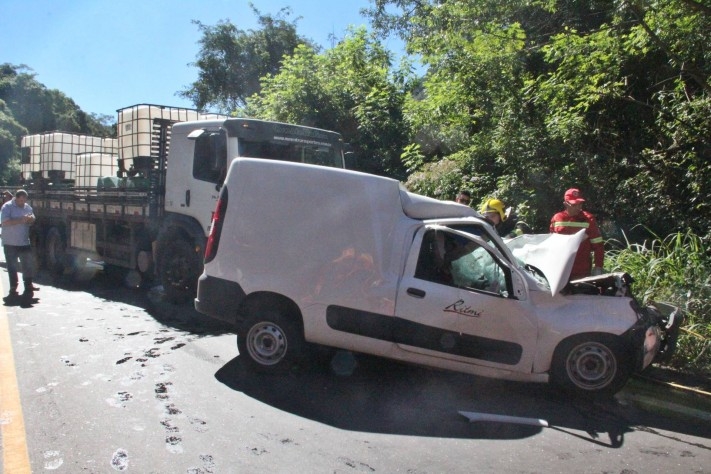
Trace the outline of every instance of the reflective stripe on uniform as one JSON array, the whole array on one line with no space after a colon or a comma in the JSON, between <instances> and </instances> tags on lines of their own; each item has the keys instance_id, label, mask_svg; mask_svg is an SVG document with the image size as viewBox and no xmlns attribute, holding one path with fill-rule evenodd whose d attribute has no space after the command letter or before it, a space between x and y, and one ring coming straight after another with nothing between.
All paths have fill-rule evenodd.
<instances>
[{"instance_id":1,"label":"reflective stripe on uniform","mask_svg":"<svg viewBox=\"0 0 711 474\"><path fill-rule=\"evenodd\" d=\"M584 228L588 228L590 223L586 222L566 221L558 221L553 223L554 228L559 227L565 227Z\"/></svg>"},{"instance_id":2,"label":"reflective stripe on uniform","mask_svg":"<svg viewBox=\"0 0 711 474\"><path fill-rule=\"evenodd\" d=\"M596 238L590 239L590 243L593 244L601 243L603 242L603 238L602 237L598 237Z\"/></svg>"}]
</instances>

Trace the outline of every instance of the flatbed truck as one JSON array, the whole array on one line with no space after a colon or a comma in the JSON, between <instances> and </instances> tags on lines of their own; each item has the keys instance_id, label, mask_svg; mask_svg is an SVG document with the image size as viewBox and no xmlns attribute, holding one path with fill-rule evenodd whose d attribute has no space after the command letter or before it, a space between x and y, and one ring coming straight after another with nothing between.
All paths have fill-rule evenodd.
<instances>
[{"instance_id":1,"label":"flatbed truck","mask_svg":"<svg viewBox=\"0 0 711 474\"><path fill-rule=\"evenodd\" d=\"M168 299L175 302L187 302L195 296L198 276L202 273L204 250L220 188L231 160L237 156L304 163L345 168L343 141L339 133L309 127L251 119L202 114L196 110L148 104L140 104L118 110L117 138L110 139L55 132L26 136L22 140L22 179L37 217L32 233L34 246L41 264L57 276L69 274L85 265L88 258L102 262L107 268L120 271L128 283L138 286L156 280L161 283Z\"/></svg>"}]
</instances>

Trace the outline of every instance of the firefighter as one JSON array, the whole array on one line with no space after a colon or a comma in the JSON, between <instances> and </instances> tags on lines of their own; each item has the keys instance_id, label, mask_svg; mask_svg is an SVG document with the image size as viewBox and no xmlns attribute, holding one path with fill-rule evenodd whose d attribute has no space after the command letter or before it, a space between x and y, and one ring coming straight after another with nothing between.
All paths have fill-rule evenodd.
<instances>
[{"instance_id":1,"label":"firefighter","mask_svg":"<svg viewBox=\"0 0 711 474\"><path fill-rule=\"evenodd\" d=\"M552 217L550 225L550 232L568 235L574 234L584 228L587 238L581 243L576 255L571 273L570 280L582 278L592 275L599 275L603 273L604 251L603 240L594 215L582 209L585 201L579 189L573 187L565 192L563 204L565 209ZM593 253L593 259L590 258Z\"/></svg>"}]
</instances>

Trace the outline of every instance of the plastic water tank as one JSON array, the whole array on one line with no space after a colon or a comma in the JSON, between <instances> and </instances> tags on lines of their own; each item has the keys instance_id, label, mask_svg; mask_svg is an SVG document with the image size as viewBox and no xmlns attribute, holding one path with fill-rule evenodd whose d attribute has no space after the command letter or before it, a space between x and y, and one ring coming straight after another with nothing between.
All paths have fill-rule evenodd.
<instances>
[{"instance_id":1,"label":"plastic water tank","mask_svg":"<svg viewBox=\"0 0 711 474\"><path fill-rule=\"evenodd\" d=\"M151 147L153 140L153 125L156 120L164 120L172 123L195 120L199 120L199 114L196 110L155 105L141 104L118 110L118 137L119 157L124 160L132 160L139 157L151 157ZM130 162L126 162L126 166L130 166Z\"/></svg>"},{"instance_id":2,"label":"plastic water tank","mask_svg":"<svg viewBox=\"0 0 711 474\"><path fill-rule=\"evenodd\" d=\"M118 169L117 161L119 156L103 153L81 153L76 155L76 179L75 184L77 187L88 188L96 186L100 177L115 176Z\"/></svg>"},{"instance_id":3,"label":"plastic water tank","mask_svg":"<svg viewBox=\"0 0 711 474\"><path fill-rule=\"evenodd\" d=\"M28 180L31 179L33 173L40 172L40 154L41 134L23 136L21 140L21 171L23 178Z\"/></svg>"},{"instance_id":4,"label":"plastic water tank","mask_svg":"<svg viewBox=\"0 0 711 474\"><path fill-rule=\"evenodd\" d=\"M41 135L41 152L40 167L43 177L47 178L59 176L66 180L74 179L75 155L80 152L79 143L79 137L73 134L60 132L52 132Z\"/></svg>"}]
</instances>

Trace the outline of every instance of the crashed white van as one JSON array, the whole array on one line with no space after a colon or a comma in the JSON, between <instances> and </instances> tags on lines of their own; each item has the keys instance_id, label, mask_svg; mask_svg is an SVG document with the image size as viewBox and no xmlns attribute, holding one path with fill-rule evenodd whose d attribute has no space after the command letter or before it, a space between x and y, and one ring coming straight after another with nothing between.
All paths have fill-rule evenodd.
<instances>
[{"instance_id":1,"label":"crashed white van","mask_svg":"<svg viewBox=\"0 0 711 474\"><path fill-rule=\"evenodd\" d=\"M610 274L571 283L567 280L577 246L584 235L526 235L504 244L493 229L472 208L408 193L396 180L351 171L276 161L237 159L232 162L215 211L195 306L198 311L234 324L240 355L253 370L280 371L303 359L309 343L355 351L438 368L519 381L554 382L562 388L581 393L615 393L630 376L673 350L681 314L677 308L664 304L642 308L629 294L629 275Z\"/></svg>"}]
</instances>

